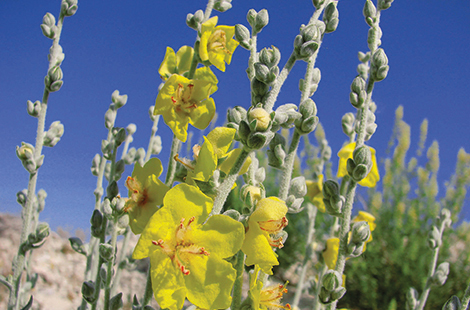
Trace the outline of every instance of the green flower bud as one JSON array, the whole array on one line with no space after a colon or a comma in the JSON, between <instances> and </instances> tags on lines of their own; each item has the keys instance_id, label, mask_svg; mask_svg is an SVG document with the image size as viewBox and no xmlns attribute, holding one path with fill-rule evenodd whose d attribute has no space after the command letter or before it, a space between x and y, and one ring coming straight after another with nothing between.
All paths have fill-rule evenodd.
<instances>
[{"instance_id":1,"label":"green flower bud","mask_svg":"<svg viewBox=\"0 0 470 310\"><path fill-rule=\"evenodd\" d=\"M37 242L36 243L42 242L45 239L50 235L50 228L48 224L43 222L41 223L39 223L36 229Z\"/></svg>"},{"instance_id":2,"label":"green flower bud","mask_svg":"<svg viewBox=\"0 0 470 310\"><path fill-rule=\"evenodd\" d=\"M41 102L39 101L35 101L33 104L29 99L27 102L27 110L28 114L34 117L38 117L39 113L41 109Z\"/></svg>"},{"instance_id":3,"label":"green flower bud","mask_svg":"<svg viewBox=\"0 0 470 310\"><path fill-rule=\"evenodd\" d=\"M102 213L98 210L96 208L93 212L90 222L91 224L91 233L93 237L99 238L101 234L102 231L103 217Z\"/></svg>"},{"instance_id":4,"label":"green flower bud","mask_svg":"<svg viewBox=\"0 0 470 310\"><path fill-rule=\"evenodd\" d=\"M324 183L323 188L323 194L325 198L331 198L329 197L339 196L339 187L338 183L332 180L328 180Z\"/></svg>"},{"instance_id":5,"label":"green flower bud","mask_svg":"<svg viewBox=\"0 0 470 310\"><path fill-rule=\"evenodd\" d=\"M371 74L376 81L381 81L387 76L389 68L388 63L388 59L383 49L379 48L373 55L372 57L371 64Z\"/></svg>"},{"instance_id":6,"label":"green flower bud","mask_svg":"<svg viewBox=\"0 0 470 310\"><path fill-rule=\"evenodd\" d=\"M54 26L56 22L54 15L53 15L49 12L45 14L43 18L43 24L50 27Z\"/></svg>"},{"instance_id":7,"label":"green flower bud","mask_svg":"<svg viewBox=\"0 0 470 310\"><path fill-rule=\"evenodd\" d=\"M378 9L381 10L385 10L389 8L394 0L378 0Z\"/></svg>"},{"instance_id":8,"label":"green flower bud","mask_svg":"<svg viewBox=\"0 0 470 310\"><path fill-rule=\"evenodd\" d=\"M372 156L370 148L368 146L362 145L354 150L353 155L353 159L356 165L363 164L370 169L372 166Z\"/></svg>"},{"instance_id":9,"label":"green flower bud","mask_svg":"<svg viewBox=\"0 0 470 310\"><path fill-rule=\"evenodd\" d=\"M50 62L53 66L59 66L64 59L65 57L65 55L61 46L57 44L58 45L52 45L51 49L50 47L48 58Z\"/></svg>"},{"instance_id":10,"label":"green flower bud","mask_svg":"<svg viewBox=\"0 0 470 310\"><path fill-rule=\"evenodd\" d=\"M346 292L346 289L344 287L340 287L331 293L331 297L332 301L334 301L338 300L342 298Z\"/></svg>"},{"instance_id":11,"label":"green flower bud","mask_svg":"<svg viewBox=\"0 0 470 310\"><path fill-rule=\"evenodd\" d=\"M252 91L254 95L263 96L269 91L269 85L268 85L261 81L257 79L253 79L251 85ZM253 103L256 105L258 102Z\"/></svg>"},{"instance_id":12,"label":"green flower bud","mask_svg":"<svg viewBox=\"0 0 470 310\"><path fill-rule=\"evenodd\" d=\"M93 303L95 300L94 295L95 289L95 285L93 281L84 281L82 285L81 292L84 299L89 303Z\"/></svg>"},{"instance_id":13,"label":"green flower bud","mask_svg":"<svg viewBox=\"0 0 470 310\"><path fill-rule=\"evenodd\" d=\"M78 5L78 0L63 0L61 6L61 12L66 16L73 16L76 12L78 8L77 3Z\"/></svg>"},{"instance_id":14,"label":"green flower bud","mask_svg":"<svg viewBox=\"0 0 470 310\"><path fill-rule=\"evenodd\" d=\"M188 13L186 17L186 24L191 28L197 30L198 28L198 24L195 22L194 15L190 13Z\"/></svg>"},{"instance_id":15,"label":"green flower bud","mask_svg":"<svg viewBox=\"0 0 470 310\"><path fill-rule=\"evenodd\" d=\"M105 114L105 127L108 129L112 128L114 125L115 120L117 113L118 112L114 109L110 108L110 110L109 108Z\"/></svg>"},{"instance_id":16,"label":"green flower bud","mask_svg":"<svg viewBox=\"0 0 470 310\"><path fill-rule=\"evenodd\" d=\"M115 171L115 180L119 180L121 177L121 176L125 169L125 164L124 160L120 160L116 162Z\"/></svg>"},{"instance_id":17,"label":"green flower bud","mask_svg":"<svg viewBox=\"0 0 470 310\"><path fill-rule=\"evenodd\" d=\"M280 52L278 48L274 46L271 47L273 48L264 48L260 51L259 56L259 61L264 64L270 68L277 66L281 58L281 56Z\"/></svg>"},{"instance_id":18,"label":"green flower bud","mask_svg":"<svg viewBox=\"0 0 470 310\"><path fill-rule=\"evenodd\" d=\"M431 249L434 249L440 246L442 243L441 233L437 227L433 225L428 237L428 242Z\"/></svg>"},{"instance_id":19,"label":"green flower bud","mask_svg":"<svg viewBox=\"0 0 470 310\"><path fill-rule=\"evenodd\" d=\"M325 9L323 16L323 22L325 23L326 27L325 32L328 33L335 31L338 25L339 21L339 13L337 9L337 1L333 1L329 3Z\"/></svg>"},{"instance_id":20,"label":"green flower bud","mask_svg":"<svg viewBox=\"0 0 470 310\"><path fill-rule=\"evenodd\" d=\"M444 262L440 264L439 265L432 278L433 283L440 286L444 285L447 279L449 272L449 264L448 262Z\"/></svg>"},{"instance_id":21,"label":"green flower bud","mask_svg":"<svg viewBox=\"0 0 470 310\"><path fill-rule=\"evenodd\" d=\"M130 123L126 128L126 130L128 135L133 135L136 131L137 129L135 124L134 123Z\"/></svg>"},{"instance_id":22,"label":"green flower bud","mask_svg":"<svg viewBox=\"0 0 470 310\"><path fill-rule=\"evenodd\" d=\"M250 127L246 121L244 120L243 120L239 123L238 134L240 141L241 141L245 144L247 139L251 132Z\"/></svg>"},{"instance_id":23,"label":"green flower bud","mask_svg":"<svg viewBox=\"0 0 470 310\"><path fill-rule=\"evenodd\" d=\"M457 296L454 295L450 298L449 298L443 307L442 310L457 310L462 309L462 307L461 302Z\"/></svg>"},{"instance_id":24,"label":"green flower bud","mask_svg":"<svg viewBox=\"0 0 470 310\"><path fill-rule=\"evenodd\" d=\"M319 46L319 45L317 42L313 41L309 41L304 43L303 43L298 53L299 59L301 59L306 60L316 52Z\"/></svg>"},{"instance_id":25,"label":"green flower bud","mask_svg":"<svg viewBox=\"0 0 470 310\"><path fill-rule=\"evenodd\" d=\"M360 242L362 243L349 243L347 246L347 254L351 257L356 257L360 256L363 252L364 243Z\"/></svg>"},{"instance_id":26,"label":"green flower bud","mask_svg":"<svg viewBox=\"0 0 470 310\"><path fill-rule=\"evenodd\" d=\"M119 293L110 299L109 305L109 309L112 310L117 310L123 307L122 297L123 293Z\"/></svg>"},{"instance_id":27,"label":"green flower bud","mask_svg":"<svg viewBox=\"0 0 470 310\"><path fill-rule=\"evenodd\" d=\"M284 162L286 155L285 147L286 143L286 142L285 138L281 135L277 133L276 133L270 143L269 148L267 151L268 160L268 164L273 167L276 168L281 168L284 166Z\"/></svg>"},{"instance_id":28,"label":"green flower bud","mask_svg":"<svg viewBox=\"0 0 470 310\"><path fill-rule=\"evenodd\" d=\"M355 116L353 113L346 113L342 118L342 127L343 131L347 136L351 136L354 132L354 128Z\"/></svg>"},{"instance_id":29,"label":"green flower bud","mask_svg":"<svg viewBox=\"0 0 470 310\"><path fill-rule=\"evenodd\" d=\"M243 25L241 24L236 24L235 27L235 40L239 42L242 47L248 50L251 48L251 38L249 30Z\"/></svg>"},{"instance_id":30,"label":"green flower bud","mask_svg":"<svg viewBox=\"0 0 470 310\"><path fill-rule=\"evenodd\" d=\"M253 29L255 23L255 19L257 15L257 13L254 9L250 9L247 14L247 20Z\"/></svg>"},{"instance_id":31,"label":"green flower bud","mask_svg":"<svg viewBox=\"0 0 470 310\"><path fill-rule=\"evenodd\" d=\"M260 32L269 22L269 18L268 11L265 9L261 9L257 14L254 20L254 25L252 25L253 29L253 32L256 34Z\"/></svg>"},{"instance_id":32,"label":"green flower bud","mask_svg":"<svg viewBox=\"0 0 470 310\"><path fill-rule=\"evenodd\" d=\"M126 132L124 128L119 127L115 127L112 129L112 133L114 137L116 144L117 148L119 146L125 141L126 137Z\"/></svg>"},{"instance_id":33,"label":"green flower bud","mask_svg":"<svg viewBox=\"0 0 470 310\"><path fill-rule=\"evenodd\" d=\"M354 243L361 243L366 242L369 238L371 233L370 230L369 224L365 221L362 221L354 223L352 230L352 236L351 241Z\"/></svg>"},{"instance_id":34,"label":"green flower bud","mask_svg":"<svg viewBox=\"0 0 470 310\"><path fill-rule=\"evenodd\" d=\"M300 49L300 48L304 42L302 35L301 36L300 34L296 36L294 40L294 48L296 49Z\"/></svg>"},{"instance_id":35,"label":"green flower bud","mask_svg":"<svg viewBox=\"0 0 470 310\"><path fill-rule=\"evenodd\" d=\"M34 146L28 143L22 142L21 148L17 146L16 151L17 156L21 161L33 159L35 150Z\"/></svg>"},{"instance_id":36,"label":"green flower bud","mask_svg":"<svg viewBox=\"0 0 470 310\"><path fill-rule=\"evenodd\" d=\"M244 108L240 106L235 106L234 108L230 109L228 109L227 114L227 121L230 122L234 123L238 125L239 124L241 120L245 120L247 111Z\"/></svg>"},{"instance_id":37,"label":"green flower bud","mask_svg":"<svg viewBox=\"0 0 470 310\"><path fill-rule=\"evenodd\" d=\"M80 238L76 237L70 237L69 240L71 246L74 251L78 253L86 256L87 254L87 252L83 243Z\"/></svg>"},{"instance_id":38,"label":"green flower bud","mask_svg":"<svg viewBox=\"0 0 470 310\"><path fill-rule=\"evenodd\" d=\"M439 222L444 224L445 227L450 227L452 223L451 217L451 213L448 209L444 208L443 208L440 213L439 218Z\"/></svg>"},{"instance_id":39,"label":"green flower bud","mask_svg":"<svg viewBox=\"0 0 470 310\"><path fill-rule=\"evenodd\" d=\"M54 24L53 24L50 26L43 23L40 26L44 36L50 39L54 39L56 34L57 28L55 25L55 18L54 20ZM45 17L43 18L46 18L47 14L49 14L54 18L52 14L48 13L47 13ZM43 20L44 23L44 19Z\"/></svg>"},{"instance_id":40,"label":"green flower bud","mask_svg":"<svg viewBox=\"0 0 470 310\"><path fill-rule=\"evenodd\" d=\"M340 273L334 270L328 270L323 277L322 284L325 289L330 292L335 290L340 287L341 287L342 283L342 277Z\"/></svg>"},{"instance_id":41,"label":"green flower bud","mask_svg":"<svg viewBox=\"0 0 470 310\"><path fill-rule=\"evenodd\" d=\"M365 63L369 60L370 56L370 53L369 52L365 53L362 52L358 52L358 58L360 62Z\"/></svg>"},{"instance_id":42,"label":"green flower bud","mask_svg":"<svg viewBox=\"0 0 470 310\"><path fill-rule=\"evenodd\" d=\"M106 197L102 204L102 209L104 214L109 220L113 220L113 209L111 205L111 201L107 198Z\"/></svg>"},{"instance_id":43,"label":"green flower bud","mask_svg":"<svg viewBox=\"0 0 470 310\"><path fill-rule=\"evenodd\" d=\"M309 98L300 103L299 107L299 111L302 115L302 116L305 120L307 117L314 116L317 114L317 108L315 102L311 99Z\"/></svg>"},{"instance_id":44,"label":"green flower bud","mask_svg":"<svg viewBox=\"0 0 470 310\"><path fill-rule=\"evenodd\" d=\"M60 140L64 133L64 128L63 124L60 123L60 121L54 121L50 126L48 131L44 133L44 141L43 139L44 146L48 147L52 147L56 145Z\"/></svg>"},{"instance_id":45,"label":"green flower bud","mask_svg":"<svg viewBox=\"0 0 470 310\"><path fill-rule=\"evenodd\" d=\"M113 107L117 109L121 108L123 106L127 103L128 96L126 95L120 95L119 91L117 90L115 90L112 94L112 99Z\"/></svg>"},{"instance_id":46,"label":"green flower bud","mask_svg":"<svg viewBox=\"0 0 470 310\"><path fill-rule=\"evenodd\" d=\"M291 180L290 188L288 193L293 195L297 198L303 198L307 193L307 187L305 179L302 175Z\"/></svg>"},{"instance_id":47,"label":"green flower bud","mask_svg":"<svg viewBox=\"0 0 470 310\"><path fill-rule=\"evenodd\" d=\"M96 154L93 159L92 162L92 164L91 171L94 176L98 176L99 172L99 168L101 163L101 156L98 154Z\"/></svg>"},{"instance_id":48,"label":"green flower bud","mask_svg":"<svg viewBox=\"0 0 470 310\"><path fill-rule=\"evenodd\" d=\"M274 122L273 127L275 126L276 127L271 130L276 131L278 131L276 129L280 126L284 128L290 128L294 125L294 121L302 117L301 113L297 112L297 106L294 104L284 104L277 108L275 112Z\"/></svg>"},{"instance_id":49,"label":"green flower bud","mask_svg":"<svg viewBox=\"0 0 470 310\"><path fill-rule=\"evenodd\" d=\"M270 72L269 68L265 65L259 62L258 62L254 64L255 74L256 79L257 79L262 82L268 84L272 83L274 81L275 77L275 75L273 80L272 75L271 77Z\"/></svg>"},{"instance_id":50,"label":"green flower bud","mask_svg":"<svg viewBox=\"0 0 470 310\"><path fill-rule=\"evenodd\" d=\"M107 274L107 270L105 266L103 265L102 265L99 271L100 280L103 285L106 283Z\"/></svg>"},{"instance_id":51,"label":"green flower bud","mask_svg":"<svg viewBox=\"0 0 470 310\"><path fill-rule=\"evenodd\" d=\"M367 24L371 27L374 25L376 18L376 9L372 1L368 0L365 3L363 10L363 14L366 20Z\"/></svg>"},{"instance_id":52,"label":"green flower bud","mask_svg":"<svg viewBox=\"0 0 470 310\"><path fill-rule=\"evenodd\" d=\"M321 303L326 304L333 302L333 300L331 300L331 293L323 286L322 286L320 291L319 296L318 296Z\"/></svg>"},{"instance_id":53,"label":"green flower bud","mask_svg":"<svg viewBox=\"0 0 470 310\"><path fill-rule=\"evenodd\" d=\"M99 252L100 256L104 261L109 262L113 257L115 253L114 247L107 243L101 243L99 246Z\"/></svg>"},{"instance_id":54,"label":"green flower bud","mask_svg":"<svg viewBox=\"0 0 470 310\"><path fill-rule=\"evenodd\" d=\"M302 211L303 209L302 204L304 200L304 198L295 198L295 196L290 194L286 200L286 205L288 208L288 213L292 214L296 214Z\"/></svg>"},{"instance_id":55,"label":"green flower bud","mask_svg":"<svg viewBox=\"0 0 470 310\"><path fill-rule=\"evenodd\" d=\"M17 192L17 201L23 208L26 204L27 198L27 191L25 188L24 190Z\"/></svg>"},{"instance_id":56,"label":"green flower bud","mask_svg":"<svg viewBox=\"0 0 470 310\"><path fill-rule=\"evenodd\" d=\"M299 133L303 134L307 134L313 131L316 127L318 123L318 117L316 117L317 109L314 101L310 99L306 99L301 103L299 107L299 111L302 115L302 117L295 120L295 126Z\"/></svg>"},{"instance_id":57,"label":"green flower bud","mask_svg":"<svg viewBox=\"0 0 470 310\"><path fill-rule=\"evenodd\" d=\"M325 208L328 214L335 216L340 216L342 213L343 208L345 200L343 196L332 196L328 199L323 199L323 200L325 204Z\"/></svg>"},{"instance_id":58,"label":"green flower bud","mask_svg":"<svg viewBox=\"0 0 470 310\"><path fill-rule=\"evenodd\" d=\"M220 0L216 1L213 8L218 11L220 12L224 12L232 8L231 0Z\"/></svg>"},{"instance_id":59,"label":"green flower bud","mask_svg":"<svg viewBox=\"0 0 470 310\"><path fill-rule=\"evenodd\" d=\"M419 295L417 291L412 287L410 287L406 295L406 310L414 310L418 304Z\"/></svg>"},{"instance_id":60,"label":"green flower bud","mask_svg":"<svg viewBox=\"0 0 470 310\"><path fill-rule=\"evenodd\" d=\"M273 137L275 133L269 132L257 132L255 133L250 135L247 140L247 144L246 145L251 149L260 149L267 145Z\"/></svg>"},{"instance_id":61,"label":"green flower bud","mask_svg":"<svg viewBox=\"0 0 470 310\"><path fill-rule=\"evenodd\" d=\"M45 199L47 198L47 194L45 190L42 189L38 191L37 198L37 205L38 203L37 210L38 212L42 212L44 210L45 204Z\"/></svg>"},{"instance_id":62,"label":"green flower bud","mask_svg":"<svg viewBox=\"0 0 470 310\"><path fill-rule=\"evenodd\" d=\"M314 6L317 10L321 8L320 7L325 3L325 0L314 0L312 1Z\"/></svg>"}]
</instances>

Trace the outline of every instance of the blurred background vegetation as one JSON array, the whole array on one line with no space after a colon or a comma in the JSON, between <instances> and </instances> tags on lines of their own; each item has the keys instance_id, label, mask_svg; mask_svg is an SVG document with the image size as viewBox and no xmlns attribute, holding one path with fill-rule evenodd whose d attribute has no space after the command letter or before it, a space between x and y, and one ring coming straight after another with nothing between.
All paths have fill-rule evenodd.
<instances>
[{"instance_id":1,"label":"blurred background vegetation","mask_svg":"<svg viewBox=\"0 0 470 310\"><path fill-rule=\"evenodd\" d=\"M405 309L407 291L413 286L421 294L427 277L432 258L432 252L428 245L428 236L432 225L442 207L451 210L453 223L451 228L445 230L438 263L446 261L450 263L450 272L445 286L432 288L425 309L441 309L446 300L454 294L461 297L468 284L470 271L470 223L458 219L466 196L467 189L470 184L470 156L462 148L457 155L456 167L453 176L445 184L445 195L439 195L437 176L439 169L439 147L438 142L427 143L427 130L428 124L425 119L421 125L419 144L415 155L410 154L410 126L403 121L403 108L399 107L396 111L395 125L389 146L389 151L385 159L378 154L381 181L376 188L367 190L363 187L358 190L353 211L353 217L360 209L375 215L377 227L373 232L373 241L368 243L366 251L359 257L348 260L345 269L347 294L339 301L338 308L357 309ZM283 249L278 251L280 267L275 268L275 274L284 280L290 280L292 289L296 283L296 275L301 268L300 263L307 253L308 215L306 209L297 214L288 214L289 224L285 229L290 235ZM311 144L307 139L297 161L294 176L304 175L306 179L314 178L320 174L325 174L325 179L334 179L338 160L334 150L329 162L322 162L321 149L328 144L321 126L315 132L316 142ZM318 211L315 222L315 239L310 246L312 273L308 275L314 280L323 265L321 253L325 248L325 240L331 237L331 227L334 223L334 217ZM268 169L265 184L267 196L276 195L279 173L274 169ZM233 206L241 203L235 190L227 203ZM265 153L258 156L261 166L267 166Z\"/></svg>"}]
</instances>

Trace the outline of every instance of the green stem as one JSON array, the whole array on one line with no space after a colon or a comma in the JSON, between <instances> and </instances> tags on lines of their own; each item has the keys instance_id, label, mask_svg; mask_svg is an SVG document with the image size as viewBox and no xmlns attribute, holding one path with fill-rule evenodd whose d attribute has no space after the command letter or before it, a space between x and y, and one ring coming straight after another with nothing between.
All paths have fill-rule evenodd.
<instances>
[{"instance_id":1,"label":"green stem","mask_svg":"<svg viewBox=\"0 0 470 310\"><path fill-rule=\"evenodd\" d=\"M32 227L33 211L35 195L38 174L38 170L34 171L36 172L30 173L27 192L27 199L26 204L22 212L23 222L22 230L20 238L20 244L17 255L15 257L12 263L13 269L12 284L9 296L8 306L8 310L19 309L20 296L21 277L25 268L26 253L22 250L22 246L26 243ZM45 87L43 92L43 96L39 113L34 157L39 158L42 152L45 123L49 94L50 94L49 90ZM53 47L59 45L60 37L63 25L64 16L61 11L57 24L56 34L52 44ZM50 60L49 65L49 69L54 65Z\"/></svg>"},{"instance_id":2,"label":"green stem","mask_svg":"<svg viewBox=\"0 0 470 310\"><path fill-rule=\"evenodd\" d=\"M149 160L152 154L153 144L154 144L155 136L158 130L158 125L160 117L160 115L156 115L154 119L151 131L151 137L150 137L148 146L146 154L145 161L146 162Z\"/></svg>"},{"instance_id":3,"label":"green stem","mask_svg":"<svg viewBox=\"0 0 470 310\"><path fill-rule=\"evenodd\" d=\"M174 134L173 138L170 155L168 164L168 168L166 178L165 184L171 188L174 181L174 178L176 170L176 162L174 159L175 156L179 151L181 145L181 141Z\"/></svg>"},{"instance_id":4,"label":"green stem","mask_svg":"<svg viewBox=\"0 0 470 310\"><path fill-rule=\"evenodd\" d=\"M433 257L428 275L423 293L421 294L418 305L415 310L420 310L424 309L431 287L432 283L432 279L434 275L437 265L438 258L440 246L437 246L433 251ZM439 230L440 234L439 238L442 240L443 233L445 228L445 223L442 223L440 228Z\"/></svg>"},{"instance_id":5,"label":"green stem","mask_svg":"<svg viewBox=\"0 0 470 310\"><path fill-rule=\"evenodd\" d=\"M221 185L219 187L217 191L217 195L214 201L214 205L209 217L216 214L220 213L222 209L227 197L231 190L233 185L238 177L238 174L246 159L250 155L250 150L244 147L238 157L235 163Z\"/></svg>"},{"instance_id":6,"label":"green stem","mask_svg":"<svg viewBox=\"0 0 470 310\"><path fill-rule=\"evenodd\" d=\"M107 263L106 285L105 286L104 306L104 310L109 310L110 301L111 297L111 291L112 287L111 283L113 275L113 268L115 259L115 255L112 255L112 257ZM112 226L112 232L111 241L110 245L111 245L113 249L115 249L117 240L118 232L116 228L116 222L114 222Z\"/></svg>"},{"instance_id":7,"label":"green stem","mask_svg":"<svg viewBox=\"0 0 470 310\"><path fill-rule=\"evenodd\" d=\"M266 100L266 102L264 106L265 110L269 113L272 112L273 107L281 88L294 65L297 59L296 60L295 52L292 52L292 53L287 61L287 62L278 76L274 82Z\"/></svg>"},{"instance_id":8,"label":"green stem","mask_svg":"<svg viewBox=\"0 0 470 310\"><path fill-rule=\"evenodd\" d=\"M204 15L204 21L206 21L210 18L212 10L213 10L213 5L214 7L215 0L208 0L208 1Z\"/></svg>"},{"instance_id":9,"label":"green stem","mask_svg":"<svg viewBox=\"0 0 470 310\"><path fill-rule=\"evenodd\" d=\"M293 302L291 306L294 309L298 308L304 285L304 283L308 268L308 264L311 258L310 251L311 253L311 244L313 240L313 236L315 231L315 222L317 211L318 209L311 204L309 202L307 205L307 210L309 218L308 235L307 234L306 251L305 256L302 264L302 268L298 282Z\"/></svg>"},{"instance_id":10,"label":"green stem","mask_svg":"<svg viewBox=\"0 0 470 310\"><path fill-rule=\"evenodd\" d=\"M144 307L149 304L150 301L153 293L152 289L151 274L151 268L149 268L147 274L147 280L144 294L142 302L142 307Z\"/></svg>"},{"instance_id":11,"label":"green stem","mask_svg":"<svg viewBox=\"0 0 470 310\"><path fill-rule=\"evenodd\" d=\"M188 79L193 79L197 68L198 63L199 65L198 58L198 48L199 44L197 42L195 45L193 58L191 63L189 72L188 73Z\"/></svg>"},{"instance_id":12,"label":"green stem","mask_svg":"<svg viewBox=\"0 0 470 310\"><path fill-rule=\"evenodd\" d=\"M350 225L352 210L355 194L357 183L351 179L348 185L345 202L342 214L339 238L340 240L337 262L336 263L335 270L341 275L343 274L346 260L347 256L348 234L350 230ZM327 310L332 310L336 309L337 300L335 301L329 305L328 304Z\"/></svg>"},{"instance_id":13,"label":"green stem","mask_svg":"<svg viewBox=\"0 0 470 310\"><path fill-rule=\"evenodd\" d=\"M98 263L96 267L95 279L94 284L95 282L95 290L93 300L94 298L94 302L92 305L92 310L96 310L101 289L101 280L99 272L99 270L104 262L103 258L99 254L99 244L101 244L105 243L106 239L106 238L107 217L103 217L103 221L102 226L103 230L99 239L99 243L97 247L97 251L93 253L98 256Z\"/></svg>"},{"instance_id":14,"label":"green stem","mask_svg":"<svg viewBox=\"0 0 470 310\"><path fill-rule=\"evenodd\" d=\"M467 310L470 302L470 284L469 284L465 292L461 302L461 306L459 310Z\"/></svg>"},{"instance_id":15,"label":"green stem","mask_svg":"<svg viewBox=\"0 0 470 310\"><path fill-rule=\"evenodd\" d=\"M115 278L113 282L111 291L111 295L115 295L119 284L122 273L123 267L121 267L121 264L126 256L127 256L127 247L128 247L131 235L131 231L128 225L124 234L124 238L120 252L115 264L117 267Z\"/></svg>"},{"instance_id":16,"label":"green stem","mask_svg":"<svg viewBox=\"0 0 470 310\"><path fill-rule=\"evenodd\" d=\"M284 201L287 199L288 194L290 186L290 183L292 175L295 158L297 154L297 150L300 140L301 134L295 129L294 132L288 152L288 153L285 159L285 163L282 176L281 177L279 194L279 198Z\"/></svg>"},{"instance_id":17,"label":"green stem","mask_svg":"<svg viewBox=\"0 0 470 310\"><path fill-rule=\"evenodd\" d=\"M236 260L237 258L237 260L235 268L237 273L235 282L234 284L231 308L231 310L236 310L240 309L241 301L242 298L243 280L244 265L245 259L245 254L240 250L237 254Z\"/></svg>"}]
</instances>

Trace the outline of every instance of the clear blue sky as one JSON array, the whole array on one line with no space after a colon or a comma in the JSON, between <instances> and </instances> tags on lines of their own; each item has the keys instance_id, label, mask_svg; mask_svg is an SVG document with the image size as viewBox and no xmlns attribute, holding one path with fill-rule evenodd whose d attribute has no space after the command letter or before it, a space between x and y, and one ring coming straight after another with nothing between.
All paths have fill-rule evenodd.
<instances>
[{"instance_id":1,"label":"clear blue sky","mask_svg":"<svg viewBox=\"0 0 470 310\"><path fill-rule=\"evenodd\" d=\"M39 172L38 189L43 188L48 192L45 209L40 218L50 222L52 227L88 228L88 221L94 207L94 191L96 179L90 172L91 160L100 149L101 140L106 138L104 115L111 101L111 93L116 89L129 96L128 104L119 111L116 126L126 127L130 123L137 124L133 147L147 147L151 124L147 112L150 105L154 104L160 79L157 71L168 45L176 50L183 45L193 45L196 32L185 25L185 16L205 7L206 1L142 1L81 1L77 14L65 20L61 44L66 55L63 63L64 85L60 91L50 96L46 127L58 119L65 125L65 135L55 148L44 148L45 161ZM440 143L441 167L439 176L441 195L444 191L443 184L454 170L457 152L461 146L470 151L469 97L470 2L466 0L396 0L390 9L383 12L381 24L384 34L381 43L389 58L390 70L387 78L375 86L373 97L379 107L376 113L378 129L369 144L377 149L379 158L384 156L392 129L395 109L400 105L404 105L405 119L412 126L412 151L416 150L421 120L429 119L429 138L427 146L435 139ZM15 147L23 141L33 144L36 135L37 121L26 113L26 100L41 100L43 90L43 81L48 65L47 56L51 41L42 35L40 25L46 11L58 16L60 1L25 1L1 0L0 5L0 105L1 158L0 175L0 211L19 214L20 208L16 201L16 192L27 186L28 175L15 155ZM336 32L326 35L316 64L322 71L322 79L314 99L318 107L318 114L335 155L345 139L340 122L342 114L354 111L348 100L350 83L356 74L357 51L366 51L367 26L362 15L363 1L339 0L340 22ZM246 13L251 8L258 10L265 8L269 11L270 23L258 36L258 47L276 46L282 51L282 67L292 51L293 41L302 23L307 23L313 11L311 0L234 0L232 9L224 13L215 12L220 24L233 25L239 22L247 26ZM245 73L249 52L239 47L234 54L232 62L224 74L213 68L219 79L219 89L213 96L222 119L228 107L250 105L249 84ZM279 97L278 104L299 102L298 80L304 75L305 63L299 61L294 68ZM163 138L164 152L159 156L166 166L171 131L161 122L159 133ZM127 192L121 184L121 192ZM468 200L464 209L469 209Z\"/></svg>"}]
</instances>

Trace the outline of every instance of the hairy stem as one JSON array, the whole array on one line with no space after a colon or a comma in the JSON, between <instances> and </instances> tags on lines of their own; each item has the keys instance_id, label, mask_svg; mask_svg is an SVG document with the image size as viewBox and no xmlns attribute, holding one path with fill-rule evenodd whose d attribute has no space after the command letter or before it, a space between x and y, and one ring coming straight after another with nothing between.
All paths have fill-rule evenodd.
<instances>
[{"instance_id":1,"label":"hairy stem","mask_svg":"<svg viewBox=\"0 0 470 310\"><path fill-rule=\"evenodd\" d=\"M266 100L266 102L264 106L265 110L269 113L272 112L274 104L275 104L276 100L281 88L294 65L297 59L294 51L290 56L282 70L274 82Z\"/></svg>"},{"instance_id":2,"label":"hairy stem","mask_svg":"<svg viewBox=\"0 0 470 310\"><path fill-rule=\"evenodd\" d=\"M237 260L235 268L237 273L236 275L236 279L234 285L232 299L231 310L239 310L240 308L242 295L243 283L244 261L245 263L245 254L240 250L237 254Z\"/></svg>"},{"instance_id":3,"label":"hairy stem","mask_svg":"<svg viewBox=\"0 0 470 310\"><path fill-rule=\"evenodd\" d=\"M286 200L288 195L293 169L294 161L297 154L297 150L300 140L301 134L295 129L288 152L286 156L285 161L283 172L280 183L279 198L284 201Z\"/></svg>"}]
</instances>

